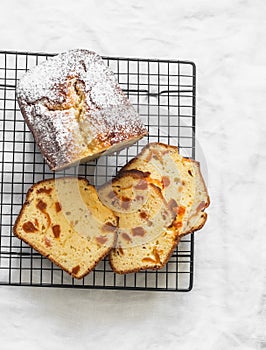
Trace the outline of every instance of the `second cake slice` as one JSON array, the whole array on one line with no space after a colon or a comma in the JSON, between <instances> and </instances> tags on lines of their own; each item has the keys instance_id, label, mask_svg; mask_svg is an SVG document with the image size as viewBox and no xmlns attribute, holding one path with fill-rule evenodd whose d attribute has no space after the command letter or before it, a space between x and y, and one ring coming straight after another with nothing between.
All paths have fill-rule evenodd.
<instances>
[{"instance_id":1,"label":"second cake slice","mask_svg":"<svg viewBox=\"0 0 266 350\"><path fill-rule=\"evenodd\" d=\"M112 269L118 273L126 273L149 269L158 269L164 266L170 257L179 240L179 229L171 225L178 215L180 220L182 220L182 214L178 214L178 207L176 202L172 200L166 202L159 187L149 182L147 174L137 170L129 170L122 173L110 182L104 185L99 191L99 196L102 202L113 211L119 219L117 241L115 247L111 252L109 256Z\"/></svg>"}]
</instances>

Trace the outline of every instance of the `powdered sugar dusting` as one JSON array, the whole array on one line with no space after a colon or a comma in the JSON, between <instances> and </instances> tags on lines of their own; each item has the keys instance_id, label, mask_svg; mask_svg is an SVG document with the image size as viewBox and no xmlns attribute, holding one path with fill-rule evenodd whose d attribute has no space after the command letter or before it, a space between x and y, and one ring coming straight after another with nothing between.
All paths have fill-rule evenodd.
<instances>
[{"instance_id":1,"label":"powdered sugar dusting","mask_svg":"<svg viewBox=\"0 0 266 350\"><path fill-rule=\"evenodd\" d=\"M100 56L87 50L72 50L53 57L26 73L19 83L17 91L18 101L25 119L33 133L38 144L45 158L52 168L59 168L89 155L94 152L90 145L96 142L98 151L102 148L107 148L111 145L145 135L146 131L137 113L120 88L112 71L104 63Z\"/></svg>"},{"instance_id":2,"label":"powdered sugar dusting","mask_svg":"<svg viewBox=\"0 0 266 350\"><path fill-rule=\"evenodd\" d=\"M114 75L98 55L93 52L82 50L71 50L49 59L26 73L19 83L18 88L18 96L26 99L28 103L33 103L45 96L47 98L52 102L62 102L64 90L62 87L66 87L67 79L74 78L84 81L86 93L93 89L94 93L95 101L105 95L109 100L109 104L117 104L119 101L118 95L114 93L113 89L115 88L116 82Z\"/></svg>"}]
</instances>

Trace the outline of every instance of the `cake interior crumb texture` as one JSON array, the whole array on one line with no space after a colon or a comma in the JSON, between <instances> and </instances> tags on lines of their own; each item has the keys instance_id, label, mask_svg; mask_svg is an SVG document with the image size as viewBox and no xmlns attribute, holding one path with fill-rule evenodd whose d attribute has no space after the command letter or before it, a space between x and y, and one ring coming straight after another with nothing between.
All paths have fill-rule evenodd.
<instances>
[{"instance_id":1,"label":"cake interior crumb texture","mask_svg":"<svg viewBox=\"0 0 266 350\"><path fill-rule=\"evenodd\" d=\"M88 183L87 179L65 177L67 178L50 179L41 181L33 185L29 190L24 204L17 219L13 230L15 235L44 256L48 258L64 270L76 278L82 278L92 270L103 257L107 255L114 245L116 235L117 219L113 212L102 204L94 187Z\"/></svg>"},{"instance_id":2,"label":"cake interior crumb texture","mask_svg":"<svg viewBox=\"0 0 266 350\"><path fill-rule=\"evenodd\" d=\"M115 249L110 251L110 261L112 269L118 273L127 273L150 269L161 269L169 260L181 237L204 227L207 217L205 210L209 205L210 201L207 189L201 173L199 163L193 160L180 155L177 147L159 143L150 143L142 149L140 153L122 168L114 180L102 186L99 192L100 199L108 208L112 210L119 219L118 236Z\"/></svg>"}]
</instances>

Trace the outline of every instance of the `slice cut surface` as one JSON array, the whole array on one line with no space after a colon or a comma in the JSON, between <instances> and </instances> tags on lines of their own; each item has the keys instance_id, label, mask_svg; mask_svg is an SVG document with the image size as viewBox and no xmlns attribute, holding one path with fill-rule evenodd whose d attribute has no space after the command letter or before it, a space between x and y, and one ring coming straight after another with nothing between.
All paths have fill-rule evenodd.
<instances>
[{"instance_id":1,"label":"slice cut surface","mask_svg":"<svg viewBox=\"0 0 266 350\"><path fill-rule=\"evenodd\" d=\"M179 239L178 229L172 225L178 214L178 208L176 203L171 200L167 202L162 195L160 188L149 181L147 174L137 170L124 171L111 182L101 187L99 191L99 196L104 204L114 211L115 215L119 218L119 225L116 246L109 255L112 268L116 273L126 273L149 269L158 269L164 266L168 260Z\"/></svg>"},{"instance_id":2,"label":"slice cut surface","mask_svg":"<svg viewBox=\"0 0 266 350\"><path fill-rule=\"evenodd\" d=\"M106 208L101 202L95 189L86 179L68 177L42 181L32 186L27 193L26 200L17 219L13 229L14 234L74 277L81 278L91 271L102 258L107 255L114 245L116 236L117 222L117 218L110 209Z\"/></svg>"},{"instance_id":3,"label":"slice cut surface","mask_svg":"<svg viewBox=\"0 0 266 350\"><path fill-rule=\"evenodd\" d=\"M210 202L206 186L200 170L200 164L196 161L189 158L186 158L179 154L177 147L159 143L150 143L142 150L138 156L134 158L120 170L120 174L128 170L136 169L140 171L149 173L149 181L160 188L166 201L175 200L184 212L182 223L177 216L174 226L181 227L181 236L202 228L207 218L207 215L204 210L208 207Z\"/></svg>"}]
</instances>

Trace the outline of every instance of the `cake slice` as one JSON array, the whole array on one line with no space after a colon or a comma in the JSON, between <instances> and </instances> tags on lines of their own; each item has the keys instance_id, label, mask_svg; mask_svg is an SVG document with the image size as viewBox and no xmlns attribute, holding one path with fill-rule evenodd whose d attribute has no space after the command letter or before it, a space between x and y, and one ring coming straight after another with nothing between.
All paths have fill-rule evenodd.
<instances>
[{"instance_id":1,"label":"cake slice","mask_svg":"<svg viewBox=\"0 0 266 350\"><path fill-rule=\"evenodd\" d=\"M76 278L81 278L90 272L103 257L107 255L114 245L116 237L117 223L117 218L112 211L102 204L95 189L86 179L66 177L41 181L30 188L27 194L25 202L15 223L13 230L14 234L44 256L48 258L64 270Z\"/></svg>"},{"instance_id":2,"label":"cake slice","mask_svg":"<svg viewBox=\"0 0 266 350\"><path fill-rule=\"evenodd\" d=\"M112 269L118 273L126 273L149 269L157 269L161 268L166 264L170 257L179 240L179 229L172 225L173 221L178 217L178 221L182 221L183 212L174 200L166 201L159 187L149 181L148 174L137 170L129 170L121 173L110 182L102 186L99 190L99 197L106 207L111 209L119 219L119 225L116 244L114 249L110 253L109 258Z\"/></svg>"},{"instance_id":3,"label":"cake slice","mask_svg":"<svg viewBox=\"0 0 266 350\"><path fill-rule=\"evenodd\" d=\"M166 201L175 200L184 211L184 216L182 222L177 218L173 224L177 227L181 227L181 236L202 228L207 218L207 215L204 210L209 206L209 198L206 186L200 170L200 164L194 160L186 158L179 154L177 147L159 143L151 143L143 148L141 152L120 170L121 175L124 171L135 169L149 173L148 180L160 188Z\"/></svg>"},{"instance_id":4,"label":"cake slice","mask_svg":"<svg viewBox=\"0 0 266 350\"><path fill-rule=\"evenodd\" d=\"M113 73L100 56L93 52L86 50L77 49L65 52L51 58L28 71L19 81L16 93L21 112L44 158L52 170L56 171L82 162L86 162L98 157L103 154L108 154L129 146L147 134L147 130L144 126L138 114L120 87Z\"/></svg>"},{"instance_id":5,"label":"cake slice","mask_svg":"<svg viewBox=\"0 0 266 350\"><path fill-rule=\"evenodd\" d=\"M116 246L110 253L110 262L113 270L119 273L135 272L141 270L162 268L167 262L180 239L184 235L200 229L205 223L207 216L204 210L209 204L209 198L205 183L200 171L199 163L191 159L182 157L179 153L177 147L167 145L159 143L151 143L146 146L138 156L133 159L121 169L113 183L122 185L119 193L122 198L126 187L129 183L129 174L139 172L145 181L148 190L152 186L157 188L157 194L167 208L168 212L172 212L171 223L167 222L168 226L160 227L161 233L156 238L134 248L135 240L130 237L130 245L126 243L121 239ZM122 235L121 227L127 226L127 220L124 212L114 212L119 218L119 223L118 238ZM147 206L144 216L150 215L150 209L154 206ZM159 216L152 216L152 222L155 226ZM105 204L113 209L111 204L106 201ZM143 212L143 208L140 203L140 211Z\"/></svg>"}]
</instances>

